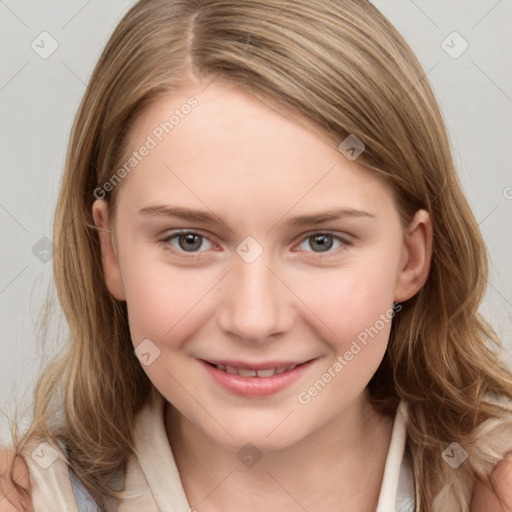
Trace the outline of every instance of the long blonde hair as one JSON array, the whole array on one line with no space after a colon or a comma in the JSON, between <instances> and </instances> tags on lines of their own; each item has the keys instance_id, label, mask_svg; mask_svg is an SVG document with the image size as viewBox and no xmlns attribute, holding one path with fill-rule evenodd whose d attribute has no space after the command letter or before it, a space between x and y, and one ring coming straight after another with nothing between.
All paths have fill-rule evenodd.
<instances>
[{"instance_id":1,"label":"long blonde hair","mask_svg":"<svg viewBox=\"0 0 512 512\"><path fill-rule=\"evenodd\" d=\"M103 282L99 243L91 212L95 189L107 182L122 163L130 128L150 102L186 84L190 77L231 82L290 116L296 114L318 128L336 145L353 133L367 147L357 161L385 179L394 192L404 226L418 209L425 208L433 218L434 238L432 263L428 281L417 295L405 302L394 320L386 356L369 385L373 403L382 413L392 414L401 398L409 404L407 448L412 457L418 512L431 511L449 480L461 506L467 506L468 490L475 477L486 480L492 467L476 463L486 456L477 442L479 429L488 419L509 417L497 398L512 399L512 374L499 357L500 341L477 311L487 283L487 254L479 229L458 181L442 115L421 65L402 37L371 3L361 0L142 0L128 11L113 33L91 77L72 129L63 179L55 215L53 267L58 296L70 330L70 342L64 354L47 368L36 384L33 424L16 443L19 451L32 435L56 436L67 444L71 467L103 510L110 510L115 493L112 475L125 469L128 457L133 451L133 418L155 390L134 354L127 321L126 304L113 299ZM470 454L469 461L454 472L440 455L451 442L457 442ZM107 197L112 211L122 182Z\"/></svg>"}]
</instances>

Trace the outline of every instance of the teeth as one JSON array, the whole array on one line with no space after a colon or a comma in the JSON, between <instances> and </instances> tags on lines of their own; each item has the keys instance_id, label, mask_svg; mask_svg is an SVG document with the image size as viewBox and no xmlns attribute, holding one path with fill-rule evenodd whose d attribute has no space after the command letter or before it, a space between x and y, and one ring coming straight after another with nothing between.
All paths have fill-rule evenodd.
<instances>
[{"instance_id":1,"label":"teeth","mask_svg":"<svg viewBox=\"0 0 512 512\"><path fill-rule=\"evenodd\" d=\"M281 374L287 371L294 369L297 365L295 364L285 367L272 368L263 370L253 370L242 368L238 368L227 365L217 364L216 366L219 370L223 370L230 374L237 374L243 377L258 377L263 378Z\"/></svg>"},{"instance_id":2,"label":"teeth","mask_svg":"<svg viewBox=\"0 0 512 512\"><path fill-rule=\"evenodd\" d=\"M255 377L257 374L257 372L253 370L243 369L244 368L239 368L238 371L239 375L243 377Z\"/></svg>"},{"instance_id":3,"label":"teeth","mask_svg":"<svg viewBox=\"0 0 512 512\"><path fill-rule=\"evenodd\" d=\"M287 367L281 367L277 369L276 370L276 374L280 374L290 370L296 367L296 365L291 365Z\"/></svg>"},{"instance_id":4,"label":"teeth","mask_svg":"<svg viewBox=\"0 0 512 512\"><path fill-rule=\"evenodd\" d=\"M262 370L258 370L257 372L257 376L260 377L270 377L274 375L275 373L275 369L271 368L271 369Z\"/></svg>"}]
</instances>

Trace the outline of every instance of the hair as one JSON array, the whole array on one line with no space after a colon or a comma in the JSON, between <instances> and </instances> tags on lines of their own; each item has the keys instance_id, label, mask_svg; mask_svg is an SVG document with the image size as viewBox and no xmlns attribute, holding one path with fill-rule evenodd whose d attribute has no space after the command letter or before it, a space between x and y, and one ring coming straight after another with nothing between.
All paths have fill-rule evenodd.
<instances>
[{"instance_id":1,"label":"hair","mask_svg":"<svg viewBox=\"0 0 512 512\"><path fill-rule=\"evenodd\" d=\"M223 81L237 86L284 114L307 122L336 146L352 134L366 145L357 162L384 180L392 190L404 227L419 208L431 214L434 235L431 265L427 282L415 296L402 303L401 311L393 320L387 352L369 386L371 401L382 414L392 414L401 399L408 403L407 451L412 458L418 512L434 511L449 481L459 505L468 507L468 490L476 479L490 483L492 466L481 463L485 458L479 435L488 419L510 420L511 415L499 399L512 400L512 375L500 355L501 342L477 311L487 285L487 250L456 173L445 123L422 66L397 30L369 1L356 0L141 0L126 13L108 42L94 70L73 124L55 217L53 270L59 300L69 327L69 345L40 375L34 394L33 422L21 438L15 437L18 451L32 435L55 436L63 440L69 451L70 466L103 511L112 509L110 499L116 496L112 475L125 469L129 455L134 453L133 419L155 389L135 356L128 325L126 304L112 297L104 283L98 234L91 215L95 189L108 182L129 150L131 128L150 103L194 82ZM468 463L453 471L440 455L451 442L457 442L470 454ZM113 216L121 183L106 196Z\"/></svg>"}]
</instances>

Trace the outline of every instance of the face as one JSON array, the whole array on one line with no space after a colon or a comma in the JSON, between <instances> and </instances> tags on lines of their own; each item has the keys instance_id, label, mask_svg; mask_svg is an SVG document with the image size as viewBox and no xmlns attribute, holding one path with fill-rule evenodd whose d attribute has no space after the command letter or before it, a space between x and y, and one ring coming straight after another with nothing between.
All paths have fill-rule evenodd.
<instances>
[{"instance_id":1,"label":"face","mask_svg":"<svg viewBox=\"0 0 512 512\"><path fill-rule=\"evenodd\" d=\"M427 213L420 210L410 226L403 228L391 191L382 181L345 156L315 130L286 117L232 86L214 83L205 89L191 87L155 102L134 125L129 154L145 144L151 146L119 185L113 240L105 230L100 234L107 287L118 300L126 300L133 346L149 378L180 415L220 446L238 448L248 442L257 442L260 449L276 449L293 444L337 421L355 404L366 398L365 388L381 361L386 349L393 315L393 301L404 301L419 290L427 277L430 248L430 224ZM192 97L198 101L168 132L157 128ZM98 227L108 226L108 207L101 199L92 208Z\"/></svg>"}]
</instances>

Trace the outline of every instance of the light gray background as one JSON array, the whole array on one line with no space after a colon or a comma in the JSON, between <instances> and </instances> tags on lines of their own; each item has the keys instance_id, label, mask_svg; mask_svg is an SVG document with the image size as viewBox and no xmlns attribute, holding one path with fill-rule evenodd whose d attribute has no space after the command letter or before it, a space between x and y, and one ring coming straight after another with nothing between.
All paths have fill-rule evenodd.
<instances>
[{"instance_id":1,"label":"light gray background","mask_svg":"<svg viewBox=\"0 0 512 512\"><path fill-rule=\"evenodd\" d=\"M2 424L4 430L15 404L29 403L35 377L50 355L58 354L60 341L42 348L37 339L36 324L44 298L52 289L51 260L44 262L44 237L52 238L52 219L71 125L92 69L114 27L133 2L118 0L58 0L50 1L0 0L0 234L0 408L4 416ZM510 28L512 0L462 0L447 2L440 0L379 0L373 2L402 33L420 59L439 100L449 129L461 179L491 254L491 277L482 310L503 340L508 362L512 353L512 273L510 262L512 251L512 176L510 158L512 127L512 40ZM42 58L30 45L38 45L40 53L51 48L51 36L59 46L49 58ZM54 325L52 336L67 332L63 321ZM464 46L464 39L470 45L465 52L453 58ZM42 245L37 258L32 249L38 243ZM455 30L460 36L450 36ZM448 56L443 46L453 54Z\"/></svg>"}]
</instances>

